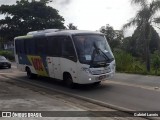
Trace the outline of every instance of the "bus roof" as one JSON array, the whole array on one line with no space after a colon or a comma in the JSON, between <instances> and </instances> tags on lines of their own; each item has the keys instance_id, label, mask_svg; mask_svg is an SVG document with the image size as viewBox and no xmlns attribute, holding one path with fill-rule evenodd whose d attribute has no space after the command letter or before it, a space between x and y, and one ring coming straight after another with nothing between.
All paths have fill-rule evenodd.
<instances>
[{"instance_id":1,"label":"bus roof","mask_svg":"<svg viewBox=\"0 0 160 120\"><path fill-rule=\"evenodd\" d=\"M61 31L54 32L46 33L47 36L58 35L71 35L84 34L101 34L102 36L102 33L93 31L81 30L59 30Z\"/></svg>"},{"instance_id":2,"label":"bus roof","mask_svg":"<svg viewBox=\"0 0 160 120\"><path fill-rule=\"evenodd\" d=\"M45 29L47 30L33 31L26 34L28 35L24 36L15 37L16 41L17 39L21 39L30 38L42 35L44 36L48 36L61 35L73 35L88 34L98 34L102 35L102 33L94 31L82 30L65 30L51 29Z\"/></svg>"},{"instance_id":3,"label":"bus roof","mask_svg":"<svg viewBox=\"0 0 160 120\"><path fill-rule=\"evenodd\" d=\"M34 36L32 35L29 35L25 36L20 36L13 38L17 40L18 39L23 39L32 38Z\"/></svg>"}]
</instances>

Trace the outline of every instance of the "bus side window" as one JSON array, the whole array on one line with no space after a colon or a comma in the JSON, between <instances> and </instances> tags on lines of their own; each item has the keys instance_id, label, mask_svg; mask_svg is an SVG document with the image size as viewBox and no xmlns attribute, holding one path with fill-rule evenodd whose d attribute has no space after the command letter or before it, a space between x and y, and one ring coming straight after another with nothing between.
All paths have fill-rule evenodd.
<instances>
[{"instance_id":1,"label":"bus side window","mask_svg":"<svg viewBox=\"0 0 160 120\"><path fill-rule=\"evenodd\" d=\"M65 37L62 41L62 56L65 58L67 58L76 62L77 60L74 47L72 41L70 37Z\"/></svg>"},{"instance_id":2,"label":"bus side window","mask_svg":"<svg viewBox=\"0 0 160 120\"><path fill-rule=\"evenodd\" d=\"M16 40L15 45L16 43L16 53L20 54L24 54L25 53L24 44L24 40L23 39L21 40Z\"/></svg>"},{"instance_id":3,"label":"bus side window","mask_svg":"<svg viewBox=\"0 0 160 120\"><path fill-rule=\"evenodd\" d=\"M47 38L48 43L47 41L48 45L47 43L47 55L55 57L60 57L61 55L61 46L60 45L61 37L51 36Z\"/></svg>"},{"instance_id":4,"label":"bus side window","mask_svg":"<svg viewBox=\"0 0 160 120\"><path fill-rule=\"evenodd\" d=\"M32 38L28 38L30 39L26 39L25 42L25 50L26 54L30 55L34 55L35 53L35 40Z\"/></svg>"},{"instance_id":5,"label":"bus side window","mask_svg":"<svg viewBox=\"0 0 160 120\"><path fill-rule=\"evenodd\" d=\"M17 39L15 42L15 49L17 55L19 52L19 44Z\"/></svg>"},{"instance_id":6,"label":"bus side window","mask_svg":"<svg viewBox=\"0 0 160 120\"><path fill-rule=\"evenodd\" d=\"M46 38L42 36L43 37L39 36L41 37L37 37L35 38L36 42L36 50L38 51L36 51L38 55L45 55L46 53L47 43L47 39Z\"/></svg>"}]
</instances>

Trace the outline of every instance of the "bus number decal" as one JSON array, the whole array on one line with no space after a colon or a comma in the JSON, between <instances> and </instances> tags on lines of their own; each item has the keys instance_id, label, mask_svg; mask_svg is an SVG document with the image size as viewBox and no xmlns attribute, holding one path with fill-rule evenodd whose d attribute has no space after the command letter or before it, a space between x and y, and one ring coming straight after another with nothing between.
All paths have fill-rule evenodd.
<instances>
[{"instance_id":1,"label":"bus number decal","mask_svg":"<svg viewBox=\"0 0 160 120\"><path fill-rule=\"evenodd\" d=\"M35 69L35 70L42 71L43 71L43 66L42 62L40 58L31 58L33 65Z\"/></svg>"},{"instance_id":2,"label":"bus number decal","mask_svg":"<svg viewBox=\"0 0 160 120\"><path fill-rule=\"evenodd\" d=\"M30 55L27 56L30 62L36 71L38 75L47 76L48 76L47 71L46 71L41 58L40 56L28 56Z\"/></svg>"}]
</instances>

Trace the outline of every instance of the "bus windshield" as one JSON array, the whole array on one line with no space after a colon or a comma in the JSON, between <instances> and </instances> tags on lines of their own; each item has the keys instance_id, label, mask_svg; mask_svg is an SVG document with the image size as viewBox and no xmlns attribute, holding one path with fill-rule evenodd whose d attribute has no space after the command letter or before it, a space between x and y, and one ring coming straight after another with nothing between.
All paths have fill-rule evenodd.
<instances>
[{"instance_id":1,"label":"bus windshield","mask_svg":"<svg viewBox=\"0 0 160 120\"><path fill-rule=\"evenodd\" d=\"M109 61L108 62L114 59L113 55L106 39L103 35L93 34L89 35L74 35L73 38L77 52L78 56L80 62L84 64L90 64L100 62L102 63L103 62Z\"/></svg>"}]
</instances>

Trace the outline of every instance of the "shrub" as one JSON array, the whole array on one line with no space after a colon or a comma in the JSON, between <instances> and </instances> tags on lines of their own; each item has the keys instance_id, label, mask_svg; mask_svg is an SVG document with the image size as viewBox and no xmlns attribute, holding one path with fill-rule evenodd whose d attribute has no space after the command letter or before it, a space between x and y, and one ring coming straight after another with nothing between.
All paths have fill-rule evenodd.
<instances>
[{"instance_id":1,"label":"shrub","mask_svg":"<svg viewBox=\"0 0 160 120\"><path fill-rule=\"evenodd\" d=\"M116 61L116 65L117 71L121 72L134 73L146 74L145 68L145 64L139 59L134 57L130 54L122 50L117 50L115 51L114 52L115 59Z\"/></svg>"},{"instance_id":2,"label":"shrub","mask_svg":"<svg viewBox=\"0 0 160 120\"><path fill-rule=\"evenodd\" d=\"M116 62L116 67L118 71L124 71L128 72L133 70L133 65L132 67L133 62L133 58L131 54L128 53L121 50L114 52L114 54Z\"/></svg>"},{"instance_id":3,"label":"shrub","mask_svg":"<svg viewBox=\"0 0 160 120\"><path fill-rule=\"evenodd\" d=\"M151 61L152 66L155 71L156 76L160 67L160 51L155 51L153 55L152 56L152 63Z\"/></svg>"},{"instance_id":4,"label":"shrub","mask_svg":"<svg viewBox=\"0 0 160 120\"><path fill-rule=\"evenodd\" d=\"M14 53L12 51L8 51L5 50L1 51L0 50L0 55L4 56L8 59L12 61L14 61L15 57L14 59Z\"/></svg>"}]
</instances>

